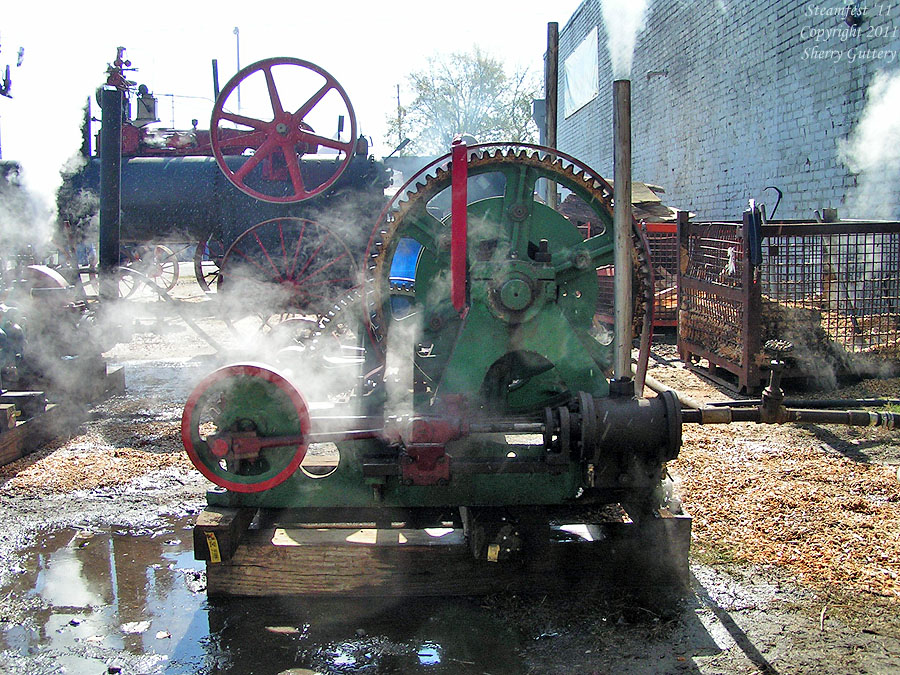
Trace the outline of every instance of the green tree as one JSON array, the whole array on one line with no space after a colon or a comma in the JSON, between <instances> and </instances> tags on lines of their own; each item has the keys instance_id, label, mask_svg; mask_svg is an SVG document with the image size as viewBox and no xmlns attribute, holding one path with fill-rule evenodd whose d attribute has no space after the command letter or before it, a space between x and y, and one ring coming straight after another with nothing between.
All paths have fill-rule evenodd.
<instances>
[{"instance_id":1,"label":"green tree","mask_svg":"<svg viewBox=\"0 0 900 675\"><path fill-rule=\"evenodd\" d=\"M429 57L427 69L410 73L406 79L413 98L407 106L400 106L398 90L398 109L387 116L389 139L398 143L405 137L412 139L404 154L440 154L447 151L454 137L462 133L472 134L479 142L499 141L530 142L534 140L537 129L531 118L531 102L541 91L536 78L526 69L507 74L502 62L486 54L477 47L472 52Z\"/></svg>"}]
</instances>

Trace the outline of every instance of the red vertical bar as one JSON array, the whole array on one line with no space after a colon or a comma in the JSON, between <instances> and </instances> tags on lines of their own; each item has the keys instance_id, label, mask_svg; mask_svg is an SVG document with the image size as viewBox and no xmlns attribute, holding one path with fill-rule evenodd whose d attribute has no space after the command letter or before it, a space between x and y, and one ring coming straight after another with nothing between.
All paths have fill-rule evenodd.
<instances>
[{"instance_id":1,"label":"red vertical bar","mask_svg":"<svg viewBox=\"0 0 900 675\"><path fill-rule=\"evenodd\" d=\"M451 171L452 185L451 223L451 299L454 309L462 315L466 305L466 272L467 250L467 145L460 139L455 139L452 144L452 167Z\"/></svg>"}]
</instances>

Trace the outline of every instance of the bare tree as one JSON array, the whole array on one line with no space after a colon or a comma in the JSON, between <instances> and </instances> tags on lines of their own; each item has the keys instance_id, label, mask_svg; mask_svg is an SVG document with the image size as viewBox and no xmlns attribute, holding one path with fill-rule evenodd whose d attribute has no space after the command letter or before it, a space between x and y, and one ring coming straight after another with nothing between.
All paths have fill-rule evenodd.
<instances>
[{"instance_id":1,"label":"bare tree","mask_svg":"<svg viewBox=\"0 0 900 675\"><path fill-rule=\"evenodd\" d=\"M454 137L462 133L470 134L480 142L496 141L528 142L533 140L537 129L531 118L531 102L540 92L537 78L527 70L507 74L502 62L486 54L476 47L473 51L429 58L427 69L410 73L407 79L414 100L406 106L401 106L398 98L398 109L387 118L389 137L399 143L405 136L413 140L407 148L407 154L439 154L447 151Z\"/></svg>"}]
</instances>

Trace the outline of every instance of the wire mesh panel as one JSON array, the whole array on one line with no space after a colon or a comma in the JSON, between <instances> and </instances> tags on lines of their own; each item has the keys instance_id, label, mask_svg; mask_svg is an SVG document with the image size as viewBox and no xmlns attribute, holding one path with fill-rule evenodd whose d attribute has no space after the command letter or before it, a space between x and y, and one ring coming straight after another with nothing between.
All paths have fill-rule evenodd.
<instances>
[{"instance_id":1,"label":"wire mesh panel","mask_svg":"<svg viewBox=\"0 0 900 675\"><path fill-rule=\"evenodd\" d=\"M814 313L812 317L820 329L820 339L832 341L848 354L871 354L889 358L900 357L900 236L895 223L831 224L799 225L780 228L764 240L766 255L761 269L763 304L775 302L783 309L798 309ZM862 230L849 232L847 225ZM763 235L773 227L767 225Z\"/></svg>"},{"instance_id":2,"label":"wire mesh panel","mask_svg":"<svg viewBox=\"0 0 900 675\"><path fill-rule=\"evenodd\" d=\"M747 265L744 226L739 223L690 223L683 218L679 224L678 240L683 258L678 279L678 347L682 360L693 366L700 358L709 362L709 373L714 374L715 369L723 369L736 376L740 388L752 388L758 384L759 373L756 361L751 358L756 342L750 335L749 326L753 309L756 305L750 299L754 280Z\"/></svg>"},{"instance_id":3,"label":"wire mesh panel","mask_svg":"<svg viewBox=\"0 0 900 675\"><path fill-rule=\"evenodd\" d=\"M788 360L786 376L802 376L821 385L833 384L842 373L882 371L886 362L900 359L900 223L873 223L851 222L823 223L781 222L756 226L746 215L743 223L680 223L679 233L682 261L679 282L679 352L688 365L706 358L712 371L720 368L735 375L740 389L755 389L764 383L769 357L762 352L762 344L773 338L790 341L795 348ZM761 241L759 264L751 264L749 240Z\"/></svg>"},{"instance_id":4,"label":"wire mesh panel","mask_svg":"<svg viewBox=\"0 0 900 675\"><path fill-rule=\"evenodd\" d=\"M677 326L678 305L677 300L678 246L677 223L646 223L646 232L650 253L650 259L654 274L654 326Z\"/></svg>"}]
</instances>

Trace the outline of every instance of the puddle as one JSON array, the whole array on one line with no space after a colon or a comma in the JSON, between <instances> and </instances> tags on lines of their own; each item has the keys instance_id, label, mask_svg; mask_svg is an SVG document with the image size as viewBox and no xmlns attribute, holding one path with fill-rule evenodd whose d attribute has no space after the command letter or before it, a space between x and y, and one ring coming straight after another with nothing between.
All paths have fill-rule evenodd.
<instances>
[{"instance_id":1,"label":"puddle","mask_svg":"<svg viewBox=\"0 0 900 675\"><path fill-rule=\"evenodd\" d=\"M123 673L323 673L519 673L522 668L516 636L476 601L445 599L390 600L254 599L207 600L202 563L193 560L190 520L178 520L151 532L57 530L42 534L36 543L23 551L14 582L0 590L0 671L38 673L101 673L118 669Z\"/></svg>"}]
</instances>

